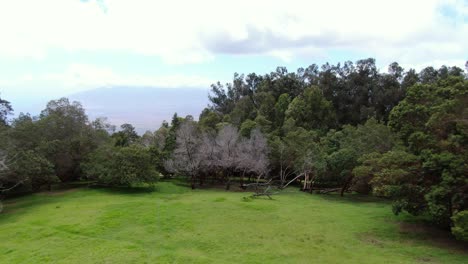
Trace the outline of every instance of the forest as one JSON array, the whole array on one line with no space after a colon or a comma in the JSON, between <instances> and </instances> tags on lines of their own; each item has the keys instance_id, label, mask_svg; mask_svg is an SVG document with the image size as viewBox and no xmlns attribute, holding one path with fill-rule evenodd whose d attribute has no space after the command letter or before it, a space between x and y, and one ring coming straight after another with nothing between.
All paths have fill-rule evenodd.
<instances>
[{"instance_id":1,"label":"forest","mask_svg":"<svg viewBox=\"0 0 468 264\"><path fill-rule=\"evenodd\" d=\"M451 232L456 239L468 242L468 74L459 67L425 68L419 71L413 69L405 70L396 62L389 65L387 71L380 71L373 58L352 62L318 65L314 64L291 73L283 66L267 74L234 74L232 82L224 84L219 82L211 85L209 104L196 119L192 116L179 117L176 112L170 121L162 123L158 130L139 135L131 124L124 124L117 128L104 118L90 120L81 104L64 98L50 101L38 116L20 113L13 117L14 106L5 98L0 98L0 190L2 198L51 190L57 185L85 183L91 186L112 187L158 186L158 181L169 179L183 179L191 189L221 188L227 191L251 190L255 187L257 195L272 194L290 188L297 188L311 195L322 195L337 193L340 197L357 193L391 201L393 214L407 213L424 217L434 225ZM268 194L270 188L276 191Z\"/></svg>"}]
</instances>

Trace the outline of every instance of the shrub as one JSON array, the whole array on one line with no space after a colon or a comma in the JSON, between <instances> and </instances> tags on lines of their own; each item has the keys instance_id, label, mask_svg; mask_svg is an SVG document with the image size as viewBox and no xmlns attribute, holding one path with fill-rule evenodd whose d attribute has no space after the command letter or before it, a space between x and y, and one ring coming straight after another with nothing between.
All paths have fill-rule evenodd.
<instances>
[{"instance_id":1,"label":"shrub","mask_svg":"<svg viewBox=\"0 0 468 264\"><path fill-rule=\"evenodd\" d=\"M154 164L152 164L152 158L149 150L140 146L133 145L128 147L102 147L92 154L89 161L83 165L83 169L89 179L95 180L99 183L111 186L131 186L137 184L147 183L151 184L156 182L158 179L158 174L154 168Z\"/></svg>"},{"instance_id":2,"label":"shrub","mask_svg":"<svg viewBox=\"0 0 468 264\"><path fill-rule=\"evenodd\" d=\"M454 225L452 228L452 233L457 239L465 241L468 241L468 210L464 210L464 211L459 212L452 217L452 220Z\"/></svg>"}]
</instances>

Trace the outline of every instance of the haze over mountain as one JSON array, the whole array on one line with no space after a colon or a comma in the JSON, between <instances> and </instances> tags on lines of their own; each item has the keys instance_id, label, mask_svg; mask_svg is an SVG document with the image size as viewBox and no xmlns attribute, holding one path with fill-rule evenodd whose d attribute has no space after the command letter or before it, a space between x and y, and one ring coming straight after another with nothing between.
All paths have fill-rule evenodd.
<instances>
[{"instance_id":1,"label":"haze over mountain","mask_svg":"<svg viewBox=\"0 0 468 264\"><path fill-rule=\"evenodd\" d=\"M119 126L124 123L131 123L136 129L139 134L143 133L147 130L154 130L160 127L164 119L170 122L172 115L176 112L181 116L192 115L196 120L203 109L208 103L208 89L200 88L172 88L140 87L121 86L117 87L107 87L90 90L74 94L69 96L70 100L75 100L82 103L91 120L97 117L107 117L112 124Z\"/></svg>"}]
</instances>

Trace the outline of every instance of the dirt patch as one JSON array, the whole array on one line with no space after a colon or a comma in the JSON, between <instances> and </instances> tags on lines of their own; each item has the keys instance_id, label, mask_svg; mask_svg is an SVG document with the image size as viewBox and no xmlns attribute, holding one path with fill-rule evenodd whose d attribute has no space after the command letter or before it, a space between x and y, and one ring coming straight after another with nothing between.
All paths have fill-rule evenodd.
<instances>
[{"instance_id":1,"label":"dirt patch","mask_svg":"<svg viewBox=\"0 0 468 264\"><path fill-rule=\"evenodd\" d=\"M399 233L406 234L414 236L418 239L423 240L437 247L447 249L453 252L467 254L468 256L468 243L466 242L459 241L452 237L449 231L440 229L436 227L427 224L421 223L415 223L399 222Z\"/></svg>"}]
</instances>

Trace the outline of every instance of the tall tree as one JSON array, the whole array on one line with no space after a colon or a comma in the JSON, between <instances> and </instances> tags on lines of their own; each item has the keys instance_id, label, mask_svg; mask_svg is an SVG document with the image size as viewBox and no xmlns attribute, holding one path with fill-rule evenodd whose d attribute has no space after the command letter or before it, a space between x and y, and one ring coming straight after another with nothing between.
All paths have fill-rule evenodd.
<instances>
[{"instance_id":1,"label":"tall tree","mask_svg":"<svg viewBox=\"0 0 468 264\"><path fill-rule=\"evenodd\" d=\"M0 126L2 125L6 125L7 117L9 115L13 112L13 109L9 101L5 100L0 97Z\"/></svg>"}]
</instances>

